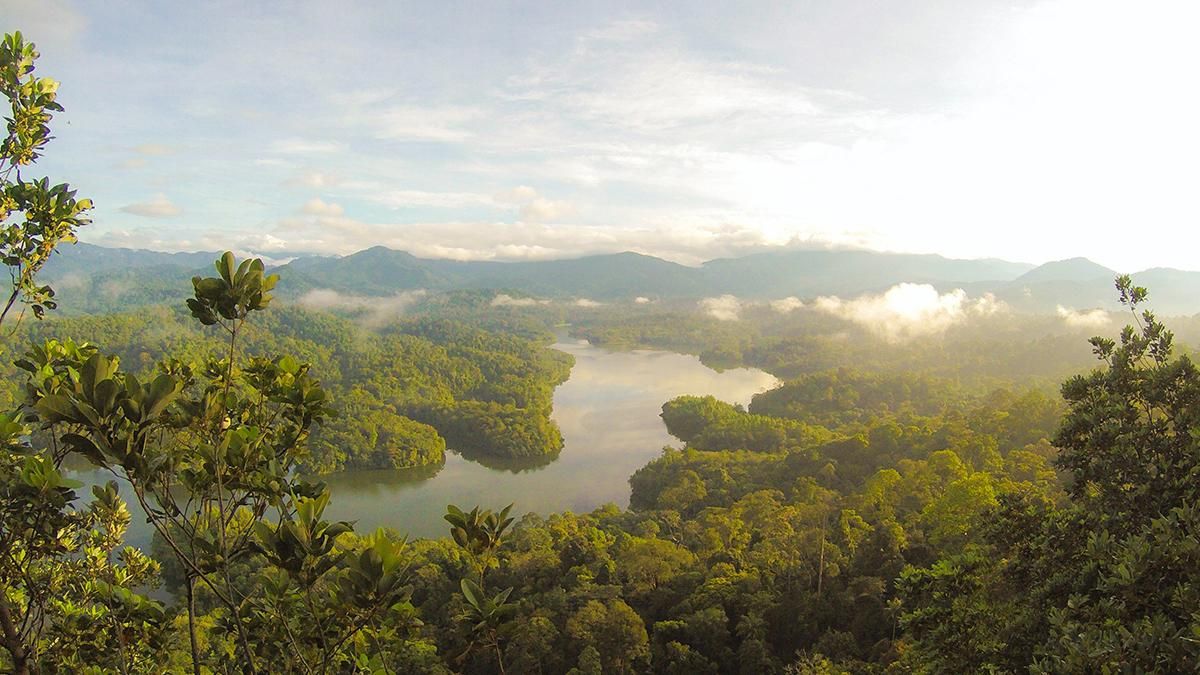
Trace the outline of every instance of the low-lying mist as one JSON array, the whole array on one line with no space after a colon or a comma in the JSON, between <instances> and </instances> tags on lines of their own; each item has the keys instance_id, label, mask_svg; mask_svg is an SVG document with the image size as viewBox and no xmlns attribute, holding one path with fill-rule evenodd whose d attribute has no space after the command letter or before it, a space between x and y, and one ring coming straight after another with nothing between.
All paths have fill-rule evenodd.
<instances>
[{"instance_id":1,"label":"low-lying mist","mask_svg":"<svg viewBox=\"0 0 1200 675\"><path fill-rule=\"evenodd\" d=\"M406 314L411 307L428 295L427 291L423 289L399 292L390 296L369 297L342 293L332 289L314 289L306 293L299 299L298 304L307 309L327 311L342 311L354 313L363 324L369 327L377 327L382 326Z\"/></svg>"}]
</instances>

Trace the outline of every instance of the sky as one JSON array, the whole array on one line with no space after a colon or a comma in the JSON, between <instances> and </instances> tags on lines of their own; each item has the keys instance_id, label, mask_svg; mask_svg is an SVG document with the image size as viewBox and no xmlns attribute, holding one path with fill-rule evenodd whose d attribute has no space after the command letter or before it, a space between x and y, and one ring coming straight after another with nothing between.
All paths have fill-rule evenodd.
<instances>
[{"instance_id":1,"label":"sky","mask_svg":"<svg viewBox=\"0 0 1200 675\"><path fill-rule=\"evenodd\" d=\"M64 112L37 172L70 183L98 204L81 239L98 244L167 250L234 249L280 260L301 253L346 254L375 245L453 259L543 259L632 250L689 264L776 247L853 247L1038 263L1080 255L1129 273L1156 265L1200 270L1200 131L1199 42L1200 3L1179 1L1035 0L797 0L790 2L184 2L0 0L0 29L21 29L42 51L38 73L60 80Z\"/></svg>"}]
</instances>

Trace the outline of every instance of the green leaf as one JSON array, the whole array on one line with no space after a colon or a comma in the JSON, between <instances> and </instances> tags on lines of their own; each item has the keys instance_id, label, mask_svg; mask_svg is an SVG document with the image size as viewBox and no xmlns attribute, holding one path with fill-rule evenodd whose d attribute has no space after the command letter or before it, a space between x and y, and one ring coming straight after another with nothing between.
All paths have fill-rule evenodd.
<instances>
[{"instance_id":1,"label":"green leaf","mask_svg":"<svg viewBox=\"0 0 1200 675\"><path fill-rule=\"evenodd\" d=\"M228 284L232 286L235 273L235 259L232 252L226 251L215 264L216 269L221 278Z\"/></svg>"},{"instance_id":2,"label":"green leaf","mask_svg":"<svg viewBox=\"0 0 1200 675\"><path fill-rule=\"evenodd\" d=\"M482 609L482 604L483 592L477 583L470 579L466 578L461 580L460 585L463 595L470 605L478 609Z\"/></svg>"}]
</instances>

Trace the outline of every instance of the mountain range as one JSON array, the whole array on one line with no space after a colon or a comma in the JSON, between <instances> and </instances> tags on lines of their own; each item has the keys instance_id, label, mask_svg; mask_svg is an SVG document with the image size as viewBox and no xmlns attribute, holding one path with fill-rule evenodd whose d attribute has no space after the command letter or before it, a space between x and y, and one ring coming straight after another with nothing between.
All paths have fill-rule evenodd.
<instances>
[{"instance_id":1,"label":"mountain range","mask_svg":"<svg viewBox=\"0 0 1200 675\"><path fill-rule=\"evenodd\" d=\"M631 300L637 296L681 301L731 293L746 300L829 295L848 297L883 291L902 282L931 284L943 292L960 287L974 297L988 293L1022 311L1054 312L1059 305L1072 309L1117 308L1113 282L1117 272L1082 257L1036 265L993 259L951 259L939 255L890 253L859 250L780 250L712 260L695 268L633 252L587 256L573 259L511 262L429 259L379 246L342 257L303 256L273 269L282 277L281 296L295 298L318 288L365 296L383 296L416 289L435 291L486 289L547 298L585 298L601 301ZM105 247L81 243L64 248L47 266L42 276L68 296L87 289L95 309L121 303L142 304L180 296L180 283L195 274L209 274L217 252L173 253ZM1156 268L1133 273L1135 282L1150 288L1151 306L1163 315L1200 313L1200 272Z\"/></svg>"}]
</instances>

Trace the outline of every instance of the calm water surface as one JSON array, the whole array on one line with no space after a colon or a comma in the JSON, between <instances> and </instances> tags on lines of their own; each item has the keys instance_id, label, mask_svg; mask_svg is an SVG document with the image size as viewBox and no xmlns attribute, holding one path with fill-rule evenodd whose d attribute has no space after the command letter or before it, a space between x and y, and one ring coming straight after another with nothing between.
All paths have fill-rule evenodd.
<instances>
[{"instance_id":1,"label":"calm water surface","mask_svg":"<svg viewBox=\"0 0 1200 675\"><path fill-rule=\"evenodd\" d=\"M747 404L753 395L777 385L775 377L755 369L734 369L718 373L702 365L696 357L660 351L609 351L589 345L586 341L562 340L554 347L573 355L577 361L569 379L555 391L553 417L561 428L565 446L558 457L540 466L516 465L487 461L488 466L450 451L443 466L416 470L349 471L322 477L333 493L326 518L357 521L356 530L365 533L383 525L419 538L444 535L447 527L441 518L448 503L497 509L514 502L514 513L570 511L586 512L609 502L627 507L630 491L628 479L633 472L660 454L663 447L674 442L659 418L662 403L677 396L711 394L726 401ZM148 533L137 513L128 540L133 545L148 545ZM77 475L80 480L99 479L99 475ZM121 494L130 500L127 488Z\"/></svg>"}]
</instances>

